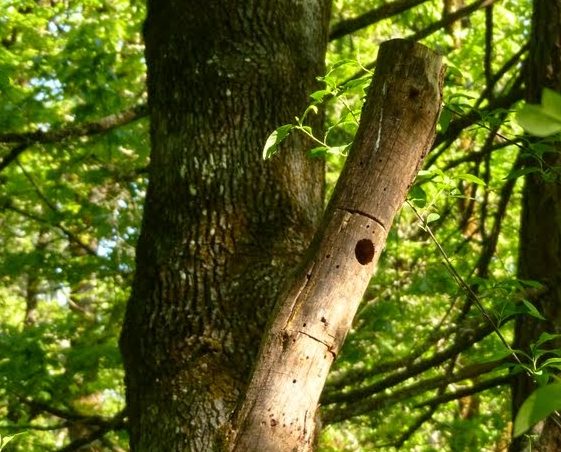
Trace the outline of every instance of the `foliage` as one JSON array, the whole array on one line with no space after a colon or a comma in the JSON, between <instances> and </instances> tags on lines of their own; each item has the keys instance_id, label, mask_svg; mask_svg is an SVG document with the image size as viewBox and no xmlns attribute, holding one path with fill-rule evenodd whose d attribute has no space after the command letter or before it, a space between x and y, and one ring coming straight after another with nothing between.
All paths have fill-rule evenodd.
<instances>
[{"instance_id":1,"label":"foliage","mask_svg":"<svg viewBox=\"0 0 561 452\"><path fill-rule=\"evenodd\" d=\"M543 420L553 412L557 410L561 409L561 384L555 383L540 388L533 392L523 404L515 420L514 427L514 436L519 436L525 432L536 423Z\"/></svg>"},{"instance_id":2,"label":"foliage","mask_svg":"<svg viewBox=\"0 0 561 452\"><path fill-rule=\"evenodd\" d=\"M534 135L542 137L549 136L561 132L561 95L550 89L544 87L541 105L525 104L518 113L518 121L525 130Z\"/></svg>"},{"instance_id":3,"label":"foliage","mask_svg":"<svg viewBox=\"0 0 561 452\"><path fill-rule=\"evenodd\" d=\"M508 349L503 342L511 340L514 315L543 315L529 300L540 284L516 279L517 234L520 212L520 178L532 172L551 179L557 173L542 162L556 137L534 142L527 139L513 116L522 95L520 75L528 41L531 1L504 0L485 10L478 9L450 26L427 30L442 18L442 1L431 0L331 41L327 58L329 70L318 78L322 87L310 95L310 107L290 124L281 125L264 144L263 157L272 159L288 135L304 133L314 141L310 156L327 161L328 196L337 178L360 119L361 103L370 80L379 43L394 37L421 37L425 44L443 53L447 62L444 107L438 126L437 140L391 232L383 257L323 395L322 408L326 426L320 450L491 450L506 442L510 417L507 388L510 372L527 371L549 384L560 360L558 352L539 341L529 355ZM143 111L145 74L141 30L145 4L130 0L0 0L0 89L3 95L0 110L0 303L3 314L0 326L0 409L2 445L17 432L28 432L12 440L11 450L33 451L58 449L93 432L104 432L95 438L105 449L125 447L122 370L116 342L134 266L134 246L139 230L148 161L148 133ZM546 90L541 106L523 106L518 117L521 125L538 135L560 132L558 94ZM558 386L546 384L524 408L514 430L519 433L552 408L539 402ZM333 25L382 5L383 1L335 0L332 13ZM325 132L319 133L307 126L307 119L322 109L326 112ZM532 155L534 166L521 166L520 155Z\"/></svg>"}]
</instances>

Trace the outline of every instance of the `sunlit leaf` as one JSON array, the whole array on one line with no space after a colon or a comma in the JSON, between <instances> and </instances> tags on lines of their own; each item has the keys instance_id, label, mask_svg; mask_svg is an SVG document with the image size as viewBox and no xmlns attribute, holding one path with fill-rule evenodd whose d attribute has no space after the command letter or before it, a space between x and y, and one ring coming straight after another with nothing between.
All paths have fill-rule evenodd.
<instances>
[{"instance_id":1,"label":"sunlit leaf","mask_svg":"<svg viewBox=\"0 0 561 452\"><path fill-rule=\"evenodd\" d=\"M460 179L468 181L476 184L479 185L485 186L486 185L484 181L478 177L472 174L466 173L462 173L457 176Z\"/></svg>"},{"instance_id":2,"label":"sunlit leaf","mask_svg":"<svg viewBox=\"0 0 561 452\"><path fill-rule=\"evenodd\" d=\"M263 159L268 159L272 157L276 153L278 149L278 145L289 135L293 128L293 124L288 124L280 127L271 133L267 139L263 149Z\"/></svg>"},{"instance_id":3,"label":"sunlit leaf","mask_svg":"<svg viewBox=\"0 0 561 452\"><path fill-rule=\"evenodd\" d=\"M428 214L425 221L426 221L427 224L438 220L440 217L441 216L437 213L433 212L429 214Z\"/></svg>"},{"instance_id":4,"label":"sunlit leaf","mask_svg":"<svg viewBox=\"0 0 561 452\"><path fill-rule=\"evenodd\" d=\"M561 410L561 384L555 383L556 384L547 385L537 389L523 403L516 417L514 424L514 437L520 436L538 422L543 420L556 410Z\"/></svg>"},{"instance_id":5,"label":"sunlit leaf","mask_svg":"<svg viewBox=\"0 0 561 452\"><path fill-rule=\"evenodd\" d=\"M542 320L546 320L545 318L532 303L527 300L522 300L522 301L524 305L527 309L527 313L531 316Z\"/></svg>"},{"instance_id":6,"label":"sunlit leaf","mask_svg":"<svg viewBox=\"0 0 561 452\"><path fill-rule=\"evenodd\" d=\"M525 104L518 113L517 118L519 123L527 132L540 137L544 137L561 132L561 115L559 115L558 109L555 105L556 99L551 99L552 96L548 96L549 107L543 105Z\"/></svg>"}]
</instances>

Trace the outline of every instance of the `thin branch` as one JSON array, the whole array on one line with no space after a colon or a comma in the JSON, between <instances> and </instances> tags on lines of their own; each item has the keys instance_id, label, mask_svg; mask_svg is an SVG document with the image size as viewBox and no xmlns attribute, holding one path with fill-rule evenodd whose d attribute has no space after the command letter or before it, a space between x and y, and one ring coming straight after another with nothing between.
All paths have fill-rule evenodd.
<instances>
[{"instance_id":1,"label":"thin branch","mask_svg":"<svg viewBox=\"0 0 561 452\"><path fill-rule=\"evenodd\" d=\"M125 111L110 115L93 122L77 125L71 125L50 131L43 131L39 130L31 132L17 133L10 133L0 134L0 143L13 143L17 144L0 162L0 172L4 169L29 147L34 144L47 144L59 142L67 139L100 134L130 123L147 115L147 105L141 104Z\"/></svg>"},{"instance_id":2,"label":"thin branch","mask_svg":"<svg viewBox=\"0 0 561 452\"><path fill-rule=\"evenodd\" d=\"M57 215L62 216L62 213L58 209L46 196L42 191L31 175L27 171L24 167L20 162L16 160L17 165L21 170L25 177L29 182L33 186L34 190L38 196L49 209Z\"/></svg>"},{"instance_id":3,"label":"thin branch","mask_svg":"<svg viewBox=\"0 0 561 452\"><path fill-rule=\"evenodd\" d=\"M469 387L457 390L456 391L440 395L418 404L413 407L415 408L421 408L427 406L435 408L441 404L485 391L511 382L514 377L513 373L506 375L489 379Z\"/></svg>"},{"instance_id":4,"label":"thin branch","mask_svg":"<svg viewBox=\"0 0 561 452\"><path fill-rule=\"evenodd\" d=\"M418 41L429 36L442 28L447 26L481 8L489 6L498 0L479 0L464 8L458 10L442 19L411 35L406 37L407 40ZM374 61L362 66L362 69L357 72L343 82L345 84L364 75L368 70L372 70L376 65L376 61Z\"/></svg>"},{"instance_id":5,"label":"thin branch","mask_svg":"<svg viewBox=\"0 0 561 452\"><path fill-rule=\"evenodd\" d=\"M502 224L517 178L509 178L502 187L500 192L499 203L495 212L493 226L490 234L484 245L483 249L476 265L478 277L487 279L490 262L495 253ZM517 157L511 168L510 174L514 172L522 167L522 161L521 152L519 152Z\"/></svg>"},{"instance_id":6,"label":"thin branch","mask_svg":"<svg viewBox=\"0 0 561 452\"><path fill-rule=\"evenodd\" d=\"M77 439L57 451L60 452L73 452L79 450L84 446L102 438L103 436L112 431L123 430L127 428L127 423L125 419L125 411L121 411L115 417L101 425L100 428L83 437Z\"/></svg>"},{"instance_id":7,"label":"thin branch","mask_svg":"<svg viewBox=\"0 0 561 452\"><path fill-rule=\"evenodd\" d=\"M108 421L99 416L94 416L82 414L75 411L71 411L51 406L44 403L32 400L26 399L22 399L22 402L29 406L34 410L40 411L69 421L83 422L88 421L88 423L100 424Z\"/></svg>"},{"instance_id":8,"label":"thin branch","mask_svg":"<svg viewBox=\"0 0 561 452\"><path fill-rule=\"evenodd\" d=\"M516 138L509 141L505 141L488 146L483 148L479 151L469 153L455 159L449 161L441 170L445 172L450 170L464 163L475 162L479 162L488 155L498 150L504 149L506 147L523 142L523 138Z\"/></svg>"},{"instance_id":9,"label":"thin branch","mask_svg":"<svg viewBox=\"0 0 561 452\"><path fill-rule=\"evenodd\" d=\"M424 413L412 424L408 428L395 442L393 445L398 451L408 439L427 422L432 418L437 409L438 405L432 406Z\"/></svg>"},{"instance_id":10,"label":"thin branch","mask_svg":"<svg viewBox=\"0 0 561 452\"><path fill-rule=\"evenodd\" d=\"M490 6L498 0L478 0L469 5L454 12L448 15L442 19L415 33L407 38L416 41L418 41L427 37L435 32L452 24L458 20L469 15L479 9Z\"/></svg>"},{"instance_id":11,"label":"thin branch","mask_svg":"<svg viewBox=\"0 0 561 452\"><path fill-rule=\"evenodd\" d=\"M366 27L370 26L384 19L392 17L427 1L428 0L398 0L388 3L386 3L379 7L353 18L343 20L334 25L331 30L329 36L329 40L335 40Z\"/></svg>"},{"instance_id":12,"label":"thin branch","mask_svg":"<svg viewBox=\"0 0 561 452\"><path fill-rule=\"evenodd\" d=\"M59 229L69 240L77 245L86 251L90 255L98 257L96 250L92 248L87 244L83 242L80 238L71 231L64 226L59 222L52 224L52 222L44 218L38 216L32 213L27 212L17 207L10 203L5 203L4 205L0 206L0 210L9 210L33 221L53 227Z\"/></svg>"},{"instance_id":13,"label":"thin branch","mask_svg":"<svg viewBox=\"0 0 561 452\"><path fill-rule=\"evenodd\" d=\"M527 52L529 48L529 44L527 43L520 48L518 52L511 57L491 78L487 83L487 85L474 105L474 108L478 108L481 103L485 100L491 100L493 91L495 86L506 73L513 67L520 62L523 55Z\"/></svg>"},{"instance_id":14,"label":"thin branch","mask_svg":"<svg viewBox=\"0 0 561 452\"><path fill-rule=\"evenodd\" d=\"M474 108L468 112L458 117L450 122L448 127L444 133L438 133L435 140L434 147L435 148L445 142L449 142L455 140L466 128L475 124L489 128L480 122L483 111ZM484 111L490 112L499 109L509 109L515 103L523 99L523 91L521 87L521 79L518 80L508 93L489 102ZM440 153L437 155L430 155L425 166L430 167L440 155ZM514 145L518 145L513 140L503 137Z\"/></svg>"},{"instance_id":15,"label":"thin branch","mask_svg":"<svg viewBox=\"0 0 561 452\"><path fill-rule=\"evenodd\" d=\"M436 353L432 356L409 366L383 378L383 379L362 387L352 389L346 392L333 392L322 395L321 400L322 405L326 405L343 402L347 403L351 403L359 401L375 393L379 392L403 382L429 369L441 364L469 347L475 343L480 341L492 333L494 329L492 325L485 323L474 330L468 329L464 330L457 338L453 344L448 348Z\"/></svg>"},{"instance_id":16,"label":"thin branch","mask_svg":"<svg viewBox=\"0 0 561 452\"><path fill-rule=\"evenodd\" d=\"M491 316L484 307L479 298L472 287L465 282L454 266L449 257L428 226L416 209L411 203L407 202L407 203L421 222L441 254L451 275L457 283L459 287L463 288L470 302L474 303L488 323L493 327L495 333L500 340L516 361L520 364L522 363L515 350L512 348L499 329L499 325Z\"/></svg>"},{"instance_id":17,"label":"thin branch","mask_svg":"<svg viewBox=\"0 0 561 452\"><path fill-rule=\"evenodd\" d=\"M144 103L121 112L107 116L96 121L78 125L70 125L66 127L50 131L43 131L39 130L32 132L0 134L0 143L38 143L45 144L59 142L68 138L73 138L98 134L109 131L117 127L122 126L141 118L147 115L147 107Z\"/></svg>"},{"instance_id":18,"label":"thin branch","mask_svg":"<svg viewBox=\"0 0 561 452\"><path fill-rule=\"evenodd\" d=\"M486 363L479 363L460 369L457 373L450 375L442 375L422 380L388 394L383 393L377 395L367 394L362 399L350 401L344 406L340 406L324 411L322 415L322 420L326 425L336 423L383 408L394 403L405 400L431 390L460 381L477 377L481 375L489 373L508 361L508 359L502 359Z\"/></svg>"},{"instance_id":19,"label":"thin branch","mask_svg":"<svg viewBox=\"0 0 561 452\"><path fill-rule=\"evenodd\" d=\"M403 445L423 424L431 419L437 408L437 406L433 407L431 406L427 412L422 415L396 440L395 445L396 449L400 449ZM459 355L456 355L449 363L448 367L446 371L446 376L448 377L452 375ZM448 387L448 383L444 382L437 390L437 395L443 395Z\"/></svg>"},{"instance_id":20,"label":"thin branch","mask_svg":"<svg viewBox=\"0 0 561 452\"><path fill-rule=\"evenodd\" d=\"M482 392L486 390L495 388L502 385L510 383L514 377L510 374L503 376L489 379L473 386L445 394L438 394L434 397L413 407L417 409L428 406L428 410L419 417L395 442L392 446L399 450L403 445L422 425L430 420L441 404L445 403Z\"/></svg>"},{"instance_id":21,"label":"thin branch","mask_svg":"<svg viewBox=\"0 0 561 452\"><path fill-rule=\"evenodd\" d=\"M32 143L20 143L12 148L8 154L0 161L0 172L8 166L12 162L29 147L30 147Z\"/></svg>"},{"instance_id":22,"label":"thin branch","mask_svg":"<svg viewBox=\"0 0 561 452\"><path fill-rule=\"evenodd\" d=\"M403 357L378 364L372 368L357 368L353 369L333 375L325 388L326 393L331 393L338 389L350 386L354 384L383 373L389 373L410 366L419 358L432 347L437 340L443 337L450 337L459 330L459 326L455 325L443 331L436 328L429 334L420 346L416 347L414 351Z\"/></svg>"}]
</instances>

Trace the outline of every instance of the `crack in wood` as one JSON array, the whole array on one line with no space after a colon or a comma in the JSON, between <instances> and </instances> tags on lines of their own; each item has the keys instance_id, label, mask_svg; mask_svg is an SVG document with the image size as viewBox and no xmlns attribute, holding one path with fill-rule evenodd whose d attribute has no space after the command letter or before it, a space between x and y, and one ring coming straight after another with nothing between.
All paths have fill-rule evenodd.
<instances>
[{"instance_id":1,"label":"crack in wood","mask_svg":"<svg viewBox=\"0 0 561 452\"><path fill-rule=\"evenodd\" d=\"M383 222L374 216L361 210L342 207L339 207L338 210L340 210L348 212L348 213L361 215L370 219L375 222L387 233L387 229Z\"/></svg>"},{"instance_id":2,"label":"crack in wood","mask_svg":"<svg viewBox=\"0 0 561 452\"><path fill-rule=\"evenodd\" d=\"M310 338L326 346L329 352L330 351L331 351L333 347L333 346L311 335L303 331L298 330L297 332Z\"/></svg>"}]
</instances>

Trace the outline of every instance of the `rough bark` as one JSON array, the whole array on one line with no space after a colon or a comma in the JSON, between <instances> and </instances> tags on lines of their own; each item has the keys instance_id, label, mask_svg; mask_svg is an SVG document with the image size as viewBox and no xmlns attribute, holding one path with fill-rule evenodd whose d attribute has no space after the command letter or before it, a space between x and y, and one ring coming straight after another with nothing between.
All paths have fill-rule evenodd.
<instances>
[{"instance_id":1,"label":"rough bark","mask_svg":"<svg viewBox=\"0 0 561 452\"><path fill-rule=\"evenodd\" d=\"M521 279L541 281L545 289L538 296L531 300L548 320L542 321L528 316L517 318L515 330L515 348L528 350L530 345L537 340L542 332L561 333L561 183L559 175L561 164L561 146L557 146L543 155L543 169L549 172L554 178L546 178L544 173L537 172L526 176L523 192L518 265L518 274ZM533 28L531 37L529 62L527 68L527 101L531 103L539 103L544 86L561 92L561 0L535 0L534 4L533 19ZM558 419L549 418L544 424L538 426L534 432L538 439L530 448L534 451L551 452L561 450L561 429ZM535 388L531 378L521 373L513 383L513 415L515 416L523 402ZM510 451L526 450L529 446L526 438L522 437L512 441ZM525 163L530 166L536 166L536 159L529 157ZM551 346L561 346L560 342L547 344Z\"/></svg>"},{"instance_id":2,"label":"rough bark","mask_svg":"<svg viewBox=\"0 0 561 452\"><path fill-rule=\"evenodd\" d=\"M346 336L359 303L377 263L395 214L400 207L426 153L432 144L441 102L442 59L422 45L403 40L394 40L383 44L380 49L377 67L361 117L361 123L345 166L318 232L301 268L280 299L264 339L253 376L243 403L237 413L230 434L228 451L312 451L316 425L315 414L328 371Z\"/></svg>"},{"instance_id":3,"label":"rough bark","mask_svg":"<svg viewBox=\"0 0 561 452\"><path fill-rule=\"evenodd\" d=\"M323 163L305 155L310 143L293 138L272 161L263 161L260 154L267 135L278 126L292 121L308 105L308 94L317 88L315 77L323 72L329 14L329 0L229 1L196 2L164 0L149 0L145 34L152 149L144 216L137 251L137 267L120 343L125 365L131 449L135 451L204 451L216 449L216 432L227 419L247 382L264 326L286 274L299 261L318 226L323 204Z\"/></svg>"}]
</instances>

